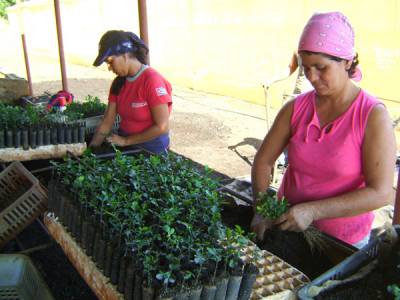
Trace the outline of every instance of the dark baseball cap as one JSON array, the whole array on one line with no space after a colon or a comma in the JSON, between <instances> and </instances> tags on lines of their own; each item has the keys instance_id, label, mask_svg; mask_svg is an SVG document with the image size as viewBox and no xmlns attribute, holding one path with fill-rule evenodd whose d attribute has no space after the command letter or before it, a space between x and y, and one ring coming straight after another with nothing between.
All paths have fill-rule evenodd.
<instances>
[{"instance_id":1,"label":"dark baseball cap","mask_svg":"<svg viewBox=\"0 0 400 300\"><path fill-rule=\"evenodd\" d=\"M112 55L118 55L130 52L136 52L140 48L145 48L148 52L148 47L144 43L137 35L133 33L120 30L110 30L105 33L101 38L99 44L99 50L98 55L95 60L93 64L95 66L100 66L104 62L106 58Z\"/></svg>"}]
</instances>

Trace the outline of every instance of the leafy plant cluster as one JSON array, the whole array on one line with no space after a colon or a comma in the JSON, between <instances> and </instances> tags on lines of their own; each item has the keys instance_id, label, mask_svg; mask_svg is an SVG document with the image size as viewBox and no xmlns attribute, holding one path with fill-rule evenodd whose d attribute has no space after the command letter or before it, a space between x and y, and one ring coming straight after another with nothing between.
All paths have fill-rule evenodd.
<instances>
[{"instance_id":1,"label":"leafy plant cluster","mask_svg":"<svg viewBox=\"0 0 400 300\"><path fill-rule=\"evenodd\" d=\"M66 111L62 112L55 111L47 112L43 106L28 104L23 107L0 103L0 128L14 129L27 127L50 126L53 124L68 123L72 123L83 118L104 114L106 108L106 104L100 102L100 98L89 95L85 97L85 102L74 102L66 107Z\"/></svg>"},{"instance_id":2,"label":"leafy plant cluster","mask_svg":"<svg viewBox=\"0 0 400 300\"><path fill-rule=\"evenodd\" d=\"M388 285L387 287L387 291L393 295L395 300L400 300L400 287L396 284L391 284L393 285Z\"/></svg>"},{"instance_id":3,"label":"leafy plant cluster","mask_svg":"<svg viewBox=\"0 0 400 300\"><path fill-rule=\"evenodd\" d=\"M217 191L217 183L210 175L212 170L205 168L205 174L199 174L194 168L192 162L172 153L165 156L148 156L141 155L134 157L125 156L118 152L113 160L100 160L90 153L85 154L79 161L68 159L62 164L55 164L60 179L79 202L82 211L89 215L95 215L99 222L105 226L110 237L119 236L126 252L134 256L142 271L146 286L161 286L166 290L179 286L194 287L206 283L213 283L217 278L236 272L242 272L243 266L240 249L248 242L239 226L234 229L226 228L221 222L220 207L221 197Z\"/></svg>"},{"instance_id":4,"label":"leafy plant cluster","mask_svg":"<svg viewBox=\"0 0 400 300\"><path fill-rule=\"evenodd\" d=\"M84 100L83 102L73 102L69 105L67 107L64 113L68 115L74 114L81 115L81 117L90 117L94 116L103 115L106 109L107 105L101 102L99 98L97 96L87 95Z\"/></svg>"},{"instance_id":5,"label":"leafy plant cluster","mask_svg":"<svg viewBox=\"0 0 400 300\"><path fill-rule=\"evenodd\" d=\"M16 106L0 103L0 127L5 128L13 129L17 128L21 128L31 126L36 126L40 124L46 124L51 121L46 116L46 114L43 108L31 105L25 107Z\"/></svg>"},{"instance_id":6,"label":"leafy plant cluster","mask_svg":"<svg viewBox=\"0 0 400 300\"><path fill-rule=\"evenodd\" d=\"M40 106L30 105L30 104L24 107L11 105L0 103L0 128L12 129L28 127L42 127L49 126L63 122L67 122L74 121L78 120L80 116L72 116L66 117L59 113L47 113L44 108Z\"/></svg>"},{"instance_id":7,"label":"leafy plant cluster","mask_svg":"<svg viewBox=\"0 0 400 300\"><path fill-rule=\"evenodd\" d=\"M278 199L276 193L270 192L266 192L264 193L260 193L258 199L256 212L265 218L270 220L274 220L280 217L284 213L289 209L287 200L283 197L282 199Z\"/></svg>"},{"instance_id":8,"label":"leafy plant cluster","mask_svg":"<svg viewBox=\"0 0 400 300\"><path fill-rule=\"evenodd\" d=\"M16 4L16 0L4 0L0 1L0 18L8 19L7 13L6 12L6 8L8 7Z\"/></svg>"}]
</instances>

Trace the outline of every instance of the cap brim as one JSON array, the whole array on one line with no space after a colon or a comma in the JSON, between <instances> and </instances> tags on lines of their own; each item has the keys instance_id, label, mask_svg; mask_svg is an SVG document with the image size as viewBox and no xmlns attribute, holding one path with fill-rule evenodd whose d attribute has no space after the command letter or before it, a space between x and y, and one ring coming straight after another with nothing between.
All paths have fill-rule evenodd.
<instances>
[{"instance_id":1,"label":"cap brim","mask_svg":"<svg viewBox=\"0 0 400 300\"><path fill-rule=\"evenodd\" d=\"M107 56L104 54L99 54L93 63L93 65L97 67L101 65L105 60Z\"/></svg>"}]
</instances>

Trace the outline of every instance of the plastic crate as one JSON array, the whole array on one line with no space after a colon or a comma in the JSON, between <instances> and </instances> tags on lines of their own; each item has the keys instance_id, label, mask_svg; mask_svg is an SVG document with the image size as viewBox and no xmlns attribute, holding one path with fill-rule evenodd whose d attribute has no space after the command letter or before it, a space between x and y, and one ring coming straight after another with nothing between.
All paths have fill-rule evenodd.
<instances>
[{"instance_id":1,"label":"plastic crate","mask_svg":"<svg viewBox=\"0 0 400 300\"><path fill-rule=\"evenodd\" d=\"M32 262L30 258L24 255L16 254L2 254L0 257L0 299L9 300L28 300L32 299L49 300L54 299L51 294L47 286L44 282L39 273Z\"/></svg>"},{"instance_id":2,"label":"plastic crate","mask_svg":"<svg viewBox=\"0 0 400 300\"><path fill-rule=\"evenodd\" d=\"M0 173L0 249L7 242L12 239L27 226L35 220L47 207L47 191L43 188L38 180L19 162L15 161L7 167L4 171Z\"/></svg>"},{"instance_id":3,"label":"plastic crate","mask_svg":"<svg viewBox=\"0 0 400 300\"><path fill-rule=\"evenodd\" d=\"M310 293L310 288L314 286L321 286L329 280L342 280L352 275L356 272L361 268L366 265L377 257L380 244L381 240L379 236L376 238L371 240L367 245L360 249L350 256L345 259L334 267L330 269L323 274L312 281L308 284L302 287L298 292L298 298L302 300L309 300L314 298ZM395 226L397 233L400 234L400 226Z\"/></svg>"}]
</instances>

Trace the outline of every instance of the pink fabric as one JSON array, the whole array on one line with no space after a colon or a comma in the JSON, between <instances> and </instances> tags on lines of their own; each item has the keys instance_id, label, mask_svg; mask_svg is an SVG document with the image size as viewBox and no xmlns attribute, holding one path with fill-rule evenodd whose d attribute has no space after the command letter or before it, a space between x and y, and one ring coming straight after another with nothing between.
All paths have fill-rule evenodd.
<instances>
[{"instance_id":1,"label":"pink fabric","mask_svg":"<svg viewBox=\"0 0 400 300\"><path fill-rule=\"evenodd\" d=\"M347 18L341 12L330 12L328 13L317 13L312 16L306 25L301 36L298 47L298 51L308 51L327 54L333 56L352 61L355 55L354 44L354 31ZM361 70L357 68L351 79L358 81L362 78Z\"/></svg>"},{"instance_id":2,"label":"pink fabric","mask_svg":"<svg viewBox=\"0 0 400 300\"><path fill-rule=\"evenodd\" d=\"M375 105L379 104L378 100L361 90L359 94L347 111L330 123L321 128L316 111L315 102L316 95L314 90L297 97L294 103L294 109L291 121L291 136L288 147L289 166L285 174L278 195L287 198L292 205L299 203L323 199L343 194L364 187L366 183L363 175L362 156L362 145L368 116ZM357 216L319 220L314 222L317 228L348 243L353 244L363 239L370 231L374 216L371 211Z\"/></svg>"}]
</instances>

